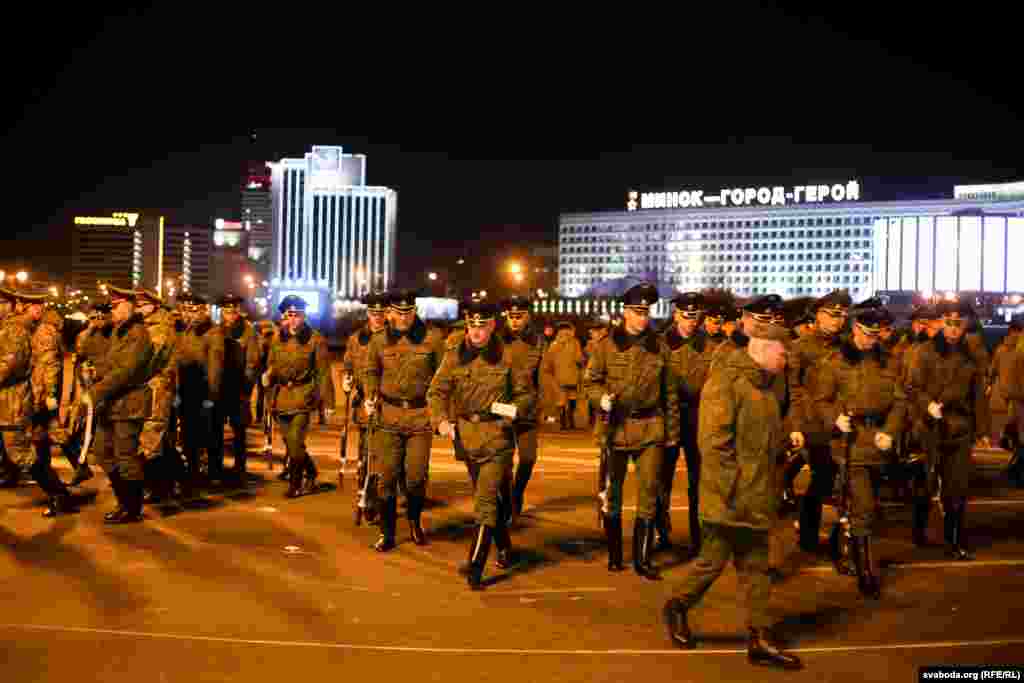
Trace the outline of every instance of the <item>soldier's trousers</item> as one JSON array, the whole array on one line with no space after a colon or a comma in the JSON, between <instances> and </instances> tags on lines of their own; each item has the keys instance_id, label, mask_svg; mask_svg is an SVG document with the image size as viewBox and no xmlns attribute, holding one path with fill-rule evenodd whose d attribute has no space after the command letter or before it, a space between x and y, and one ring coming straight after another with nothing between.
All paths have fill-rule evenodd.
<instances>
[{"instance_id":1,"label":"soldier's trousers","mask_svg":"<svg viewBox=\"0 0 1024 683\"><path fill-rule=\"evenodd\" d=\"M650 446L641 450L614 450L610 456L608 465L611 482L608 501L609 517L621 517L623 502L623 487L630 460L634 460L636 465L638 494L636 518L652 521L655 515L657 502L661 489L659 476L664 458L664 450L662 446Z\"/></svg>"},{"instance_id":2,"label":"soldier's trousers","mask_svg":"<svg viewBox=\"0 0 1024 683\"><path fill-rule=\"evenodd\" d=\"M467 467L474 485L474 508L477 518L478 524L495 528L498 524L500 511L510 502L503 500L499 501L499 492L502 482L507 476L507 471L511 467L513 452L509 450L500 452L485 462L475 462L471 455L467 461Z\"/></svg>"},{"instance_id":3,"label":"soldier's trousers","mask_svg":"<svg viewBox=\"0 0 1024 683\"><path fill-rule=\"evenodd\" d=\"M405 476L405 490L409 496L425 497L428 478L432 432L406 433L376 428L372 446L375 459L375 471L380 474L378 481L378 496L382 501L397 495L397 478Z\"/></svg>"},{"instance_id":4,"label":"soldier's trousers","mask_svg":"<svg viewBox=\"0 0 1024 683\"><path fill-rule=\"evenodd\" d=\"M853 465L848 467L849 502L850 528L851 534L856 537L866 537L875 535L876 512L877 498L876 492L879 485L882 466Z\"/></svg>"},{"instance_id":5,"label":"soldier's trousers","mask_svg":"<svg viewBox=\"0 0 1024 683\"><path fill-rule=\"evenodd\" d=\"M515 466L514 483L517 495L521 496L525 490L527 484L530 479L538 457L538 429L536 424L516 424L514 428L516 437L515 439L517 455L517 461Z\"/></svg>"},{"instance_id":6,"label":"soldier's trousers","mask_svg":"<svg viewBox=\"0 0 1024 683\"><path fill-rule=\"evenodd\" d=\"M703 540L700 552L689 573L675 592L675 596L681 600L687 608L696 605L725 569L730 557L733 559L739 579L740 591L744 596L747 613L747 626L751 628L771 628L772 622L768 609L771 584L769 574L769 531L737 526L731 526L703 522L702 527Z\"/></svg>"},{"instance_id":7,"label":"soldier's trousers","mask_svg":"<svg viewBox=\"0 0 1024 683\"><path fill-rule=\"evenodd\" d=\"M701 525L699 517L699 492L701 457L694 433L683 435L682 447L664 448L665 455L659 478L661 489L661 498L666 517L670 521L671 499L678 458L682 449L686 461L689 522L691 543L695 546L699 546L701 541Z\"/></svg>"},{"instance_id":8,"label":"soldier's trousers","mask_svg":"<svg viewBox=\"0 0 1024 683\"><path fill-rule=\"evenodd\" d=\"M278 415L278 423L286 448L286 456L297 466L304 466L308 454L305 447L305 442L310 420L310 413L304 412L286 415Z\"/></svg>"},{"instance_id":9,"label":"soldier's trousers","mask_svg":"<svg viewBox=\"0 0 1024 683\"><path fill-rule=\"evenodd\" d=\"M828 446L809 448L809 462L811 470L811 478L810 483L800 503L800 545L805 551L814 552L818 547L822 513L823 499L832 495L838 468L832 457Z\"/></svg>"},{"instance_id":10,"label":"soldier's trousers","mask_svg":"<svg viewBox=\"0 0 1024 683\"><path fill-rule=\"evenodd\" d=\"M246 460L247 448L246 429L250 421L249 416L249 404L231 400L224 404L218 404L215 408L212 431L210 436L211 472L214 458L216 458L219 469L223 469L224 447L224 423L228 423L232 431L232 451L235 458L235 468L243 467Z\"/></svg>"},{"instance_id":11,"label":"soldier's trousers","mask_svg":"<svg viewBox=\"0 0 1024 683\"><path fill-rule=\"evenodd\" d=\"M190 473L194 478L199 472L199 456L201 449L207 448L209 453L209 444L211 420L210 413L202 409L200 400L183 396L180 415L182 433L183 449L189 464Z\"/></svg>"},{"instance_id":12,"label":"soldier's trousers","mask_svg":"<svg viewBox=\"0 0 1024 683\"><path fill-rule=\"evenodd\" d=\"M144 477L143 470L144 460L140 454L140 436L143 426L143 420L123 420L113 421L105 417L100 417L97 421L95 439L96 462L109 474L116 470L123 481L143 481Z\"/></svg>"},{"instance_id":13,"label":"soldier's trousers","mask_svg":"<svg viewBox=\"0 0 1024 683\"><path fill-rule=\"evenodd\" d=\"M955 441L942 442L936 445L930 452L930 459L933 468L941 480L941 497L967 497L972 466L971 456L973 439L960 439Z\"/></svg>"}]
</instances>

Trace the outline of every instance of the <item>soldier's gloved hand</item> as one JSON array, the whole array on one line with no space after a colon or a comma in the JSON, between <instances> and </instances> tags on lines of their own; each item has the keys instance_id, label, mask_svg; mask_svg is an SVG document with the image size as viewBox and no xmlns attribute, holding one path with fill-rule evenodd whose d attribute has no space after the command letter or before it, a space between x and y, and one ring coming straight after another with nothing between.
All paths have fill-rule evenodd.
<instances>
[{"instance_id":1,"label":"soldier's gloved hand","mask_svg":"<svg viewBox=\"0 0 1024 683\"><path fill-rule=\"evenodd\" d=\"M883 432L877 432L874 438L874 442L877 448L882 451L890 451L893 445L893 438L889 435Z\"/></svg>"},{"instance_id":2,"label":"soldier's gloved hand","mask_svg":"<svg viewBox=\"0 0 1024 683\"><path fill-rule=\"evenodd\" d=\"M214 407L214 402L208 399L203 401L201 405L204 410L210 410Z\"/></svg>"},{"instance_id":3,"label":"soldier's gloved hand","mask_svg":"<svg viewBox=\"0 0 1024 683\"><path fill-rule=\"evenodd\" d=\"M46 400L46 404L47 410L52 412L58 410L59 404L57 400L53 397L48 397Z\"/></svg>"},{"instance_id":4,"label":"soldier's gloved hand","mask_svg":"<svg viewBox=\"0 0 1024 683\"><path fill-rule=\"evenodd\" d=\"M367 417L371 417L375 414L377 406L375 400L367 399L364 402L364 409L366 413Z\"/></svg>"},{"instance_id":5,"label":"soldier's gloved hand","mask_svg":"<svg viewBox=\"0 0 1024 683\"><path fill-rule=\"evenodd\" d=\"M438 427L438 431L441 436L447 438L451 440L455 440L455 429L453 425L447 420L443 420Z\"/></svg>"},{"instance_id":6,"label":"soldier's gloved hand","mask_svg":"<svg viewBox=\"0 0 1024 683\"><path fill-rule=\"evenodd\" d=\"M849 415L842 414L836 419L835 423L836 427L843 433L852 433L852 428L851 419Z\"/></svg>"},{"instance_id":7,"label":"soldier's gloved hand","mask_svg":"<svg viewBox=\"0 0 1024 683\"><path fill-rule=\"evenodd\" d=\"M799 450L804 448L806 444L806 440L804 434L801 432L791 432L789 436L791 444L793 448Z\"/></svg>"},{"instance_id":8,"label":"soldier's gloved hand","mask_svg":"<svg viewBox=\"0 0 1024 683\"><path fill-rule=\"evenodd\" d=\"M941 403L934 402L930 402L927 410L929 414L933 419L938 420L943 419L943 407Z\"/></svg>"},{"instance_id":9,"label":"soldier's gloved hand","mask_svg":"<svg viewBox=\"0 0 1024 683\"><path fill-rule=\"evenodd\" d=\"M353 385L353 379L352 375L346 373L343 377L342 384L343 393L347 393L351 392Z\"/></svg>"},{"instance_id":10,"label":"soldier's gloved hand","mask_svg":"<svg viewBox=\"0 0 1024 683\"><path fill-rule=\"evenodd\" d=\"M609 394L604 394L600 400L600 406L602 411L607 412L612 412L613 397Z\"/></svg>"},{"instance_id":11,"label":"soldier's gloved hand","mask_svg":"<svg viewBox=\"0 0 1024 683\"><path fill-rule=\"evenodd\" d=\"M181 404L181 400L180 395L176 394L173 401L173 406L176 410L177 409L179 408Z\"/></svg>"},{"instance_id":12,"label":"soldier's gloved hand","mask_svg":"<svg viewBox=\"0 0 1024 683\"><path fill-rule=\"evenodd\" d=\"M261 378L261 383L263 387L269 387L271 384L271 375L269 370L263 374Z\"/></svg>"}]
</instances>

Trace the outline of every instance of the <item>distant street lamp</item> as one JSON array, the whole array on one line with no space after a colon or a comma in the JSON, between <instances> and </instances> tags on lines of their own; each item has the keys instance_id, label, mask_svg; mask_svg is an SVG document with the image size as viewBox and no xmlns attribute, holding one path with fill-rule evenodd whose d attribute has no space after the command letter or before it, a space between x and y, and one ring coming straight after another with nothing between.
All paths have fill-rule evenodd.
<instances>
[{"instance_id":1,"label":"distant street lamp","mask_svg":"<svg viewBox=\"0 0 1024 683\"><path fill-rule=\"evenodd\" d=\"M27 281L29 276L26 271L20 271L16 273L16 278L19 282L23 283Z\"/></svg>"},{"instance_id":2,"label":"distant street lamp","mask_svg":"<svg viewBox=\"0 0 1024 683\"><path fill-rule=\"evenodd\" d=\"M465 263L465 259L460 258L457 262L457 265L464 265Z\"/></svg>"},{"instance_id":3,"label":"distant street lamp","mask_svg":"<svg viewBox=\"0 0 1024 683\"><path fill-rule=\"evenodd\" d=\"M428 275L428 279L432 281L437 281L438 277L437 273L431 271Z\"/></svg>"},{"instance_id":4,"label":"distant street lamp","mask_svg":"<svg viewBox=\"0 0 1024 683\"><path fill-rule=\"evenodd\" d=\"M511 262L508 267L509 272L515 275L517 274L521 274L522 270L522 266L517 262Z\"/></svg>"}]
</instances>

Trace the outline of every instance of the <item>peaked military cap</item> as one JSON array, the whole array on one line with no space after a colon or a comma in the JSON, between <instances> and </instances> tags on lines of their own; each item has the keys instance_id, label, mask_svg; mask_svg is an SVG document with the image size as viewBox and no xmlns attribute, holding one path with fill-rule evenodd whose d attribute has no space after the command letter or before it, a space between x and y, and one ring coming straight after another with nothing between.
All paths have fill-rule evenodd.
<instances>
[{"instance_id":1,"label":"peaked military cap","mask_svg":"<svg viewBox=\"0 0 1024 683\"><path fill-rule=\"evenodd\" d=\"M159 306L163 303L162 299L155 291L140 287L135 288L135 294L137 302L149 302Z\"/></svg>"},{"instance_id":2,"label":"peaked military cap","mask_svg":"<svg viewBox=\"0 0 1024 683\"><path fill-rule=\"evenodd\" d=\"M106 287L109 300L113 304L122 301L130 301L135 303L136 299L136 295L133 289L122 288L108 284Z\"/></svg>"},{"instance_id":3,"label":"peaked military cap","mask_svg":"<svg viewBox=\"0 0 1024 683\"><path fill-rule=\"evenodd\" d=\"M396 289L390 291L388 295L388 303L389 307L397 311L405 313L416 310L416 303L417 291L410 289Z\"/></svg>"},{"instance_id":4,"label":"peaked military cap","mask_svg":"<svg viewBox=\"0 0 1024 683\"><path fill-rule=\"evenodd\" d=\"M693 319L699 318L705 309L705 303L703 295L697 292L687 292L675 297L672 301L677 311L679 311L684 318ZM708 311L709 315L713 312Z\"/></svg>"},{"instance_id":5,"label":"peaked military cap","mask_svg":"<svg viewBox=\"0 0 1024 683\"><path fill-rule=\"evenodd\" d=\"M743 307L744 315L744 333L749 337L769 340L784 341L791 339L790 330L786 327L782 297L775 294L770 294L753 299Z\"/></svg>"},{"instance_id":6,"label":"peaked military cap","mask_svg":"<svg viewBox=\"0 0 1024 683\"><path fill-rule=\"evenodd\" d=\"M739 320L741 316L741 311L733 305L728 305L720 309L721 311L724 322L731 322Z\"/></svg>"},{"instance_id":7,"label":"peaked military cap","mask_svg":"<svg viewBox=\"0 0 1024 683\"><path fill-rule=\"evenodd\" d=\"M223 310L239 310L245 301L246 298L230 293L218 298L217 305Z\"/></svg>"},{"instance_id":8,"label":"peaked military cap","mask_svg":"<svg viewBox=\"0 0 1024 683\"><path fill-rule=\"evenodd\" d=\"M520 296L512 296L502 302L502 308L506 313L513 314L518 314L529 313L531 310L531 302L526 297Z\"/></svg>"},{"instance_id":9,"label":"peaked military cap","mask_svg":"<svg viewBox=\"0 0 1024 683\"><path fill-rule=\"evenodd\" d=\"M290 295L283 298L278 307L279 312L283 314L287 312L292 312L305 313L307 307L307 303L303 298L296 295Z\"/></svg>"},{"instance_id":10,"label":"peaked military cap","mask_svg":"<svg viewBox=\"0 0 1024 683\"><path fill-rule=\"evenodd\" d=\"M937 307L933 305L925 304L923 305L915 306L912 310L910 317L911 321L922 320L938 320L941 316L938 312Z\"/></svg>"},{"instance_id":11,"label":"peaked military cap","mask_svg":"<svg viewBox=\"0 0 1024 683\"><path fill-rule=\"evenodd\" d=\"M968 302L964 301L945 301L937 305L937 311L938 317L945 319L965 319L974 316L974 310Z\"/></svg>"},{"instance_id":12,"label":"peaked military cap","mask_svg":"<svg viewBox=\"0 0 1024 683\"><path fill-rule=\"evenodd\" d=\"M98 302L91 305L89 316L92 317L100 317L110 313L112 308L109 303L103 302Z\"/></svg>"},{"instance_id":13,"label":"peaked military cap","mask_svg":"<svg viewBox=\"0 0 1024 683\"><path fill-rule=\"evenodd\" d=\"M876 336L882 328L891 326L893 319L891 314L884 308L879 307L862 310L856 317L854 324L861 329L861 331L870 336Z\"/></svg>"},{"instance_id":14,"label":"peaked military cap","mask_svg":"<svg viewBox=\"0 0 1024 683\"><path fill-rule=\"evenodd\" d=\"M557 324L557 329L560 330L564 329L574 331L574 327L573 324L567 321L562 321Z\"/></svg>"},{"instance_id":15,"label":"peaked military cap","mask_svg":"<svg viewBox=\"0 0 1024 683\"><path fill-rule=\"evenodd\" d=\"M203 296L190 292L188 292L181 295L177 298L178 303L180 304L192 306L200 306L207 305L207 301Z\"/></svg>"},{"instance_id":16,"label":"peaked military cap","mask_svg":"<svg viewBox=\"0 0 1024 683\"><path fill-rule=\"evenodd\" d=\"M377 313L384 313L388 305L388 296L387 292L378 291L368 293L362 297L362 303L367 306L368 312Z\"/></svg>"},{"instance_id":17,"label":"peaked military cap","mask_svg":"<svg viewBox=\"0 0 1024 683\"><path fill-rule=\"evenodd\" d=\"M648 283L641 283L629 289L621 298L621 302L625 308L641 309L645 311L649 311L650 307L656 303L659 299L657 288Z\"/></svg>"},{"instance_id":18,"label":"peaked military cap","mask_svg":"<svg viewBox=\"0 0 1024 683\"><path fill-rule=\"evenodd\" d=\"M818 299L815 305L815 310L823 310L827 312L838 314L844 314L848 312L852 302L852 300L847 290L836 290Z\"/></svg>"},{"instance_id":19,"label":"peaked military cap","mask_svg":"<svg viewBox=\"0 0 1024 683\"><path fill-rule=\"evenodd\" d=\"M498 312L498 307L494 304L481 300L471 300L464 305L465 320L468 326L484 326L489 322L494 320Z\"/></svg>"}]
</instances>

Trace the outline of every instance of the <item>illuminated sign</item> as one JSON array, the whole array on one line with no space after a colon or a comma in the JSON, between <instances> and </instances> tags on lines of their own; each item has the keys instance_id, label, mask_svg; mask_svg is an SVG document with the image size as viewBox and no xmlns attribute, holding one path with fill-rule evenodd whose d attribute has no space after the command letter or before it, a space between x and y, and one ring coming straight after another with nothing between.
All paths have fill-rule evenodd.
<instances>
[{"instance_id":1,"label":"illuminated sign","mask_svg":"<svg viewBox=\"0 0 1024 683\"><path fill-rule=\"evenodd\" d=\"M858 181L852 180L845 183L796 186L788 189L782 186L766 187L724 188L715 193L698 190L641 193L630 190L627 199L627 210L632 211L639 209L692 208L759 205L781 205L824 202L829 201L856 201L860 199L860 186Z\"/></svg>"},{"instance_id":2,"label":"illuminated sign","mask_svg":"<svg viewBox=\"0 0 1024 683\"><path fill-rule=\"evenodd\" d=\"M114 212L111 217L98 217L76 216L73 222L77 225L115 227L135 227L140 214L139 213L119 212Z\"/></svg>"},{"instance_id":3,"label":"illuminated sign","mask_svg":"<svg viewBox=\"0 0 1024 683\"><path fill-rule=\"evenodd\" d=\"M1024 199L1024 182L975 185L963 185L954 187L954 198L972 200L1001 200Z\"/></svg>"}]
</instances>

